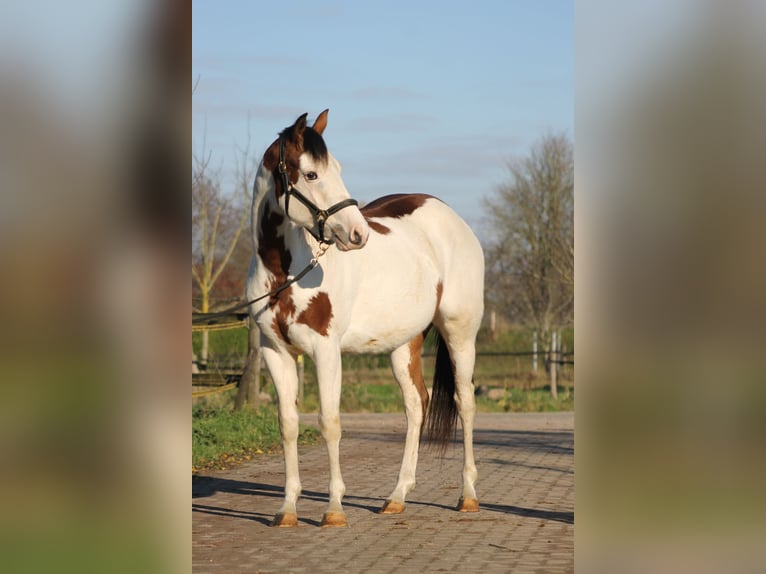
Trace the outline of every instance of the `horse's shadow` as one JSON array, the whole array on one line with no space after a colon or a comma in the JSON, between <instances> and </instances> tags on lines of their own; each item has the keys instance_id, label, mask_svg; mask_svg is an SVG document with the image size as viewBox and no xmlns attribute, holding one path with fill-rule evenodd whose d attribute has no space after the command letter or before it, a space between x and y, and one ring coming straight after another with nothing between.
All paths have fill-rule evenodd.
<instances>
[{"instance_id":1,"label":"horse's shadow","mask_svg":"<svg viewBox=\"0 0 766 574\"><path fill-rule=\"evenodd\" d=\"M219 492L242 495L278 498L283 498L283 488L279 486L207 476L192 476L192 497L197 500L211 496ZM574 513L519 507L519 506L488 503L480 503L480 509L488 511L514 515L526 518L537 518L570 524L574 524ZM191 511L220 516L224 516L254 521L267 526L271 524L272 515L244 510L237 510L193 502ZM344 506L357 508L377 515L386 499L379 497L370 497L347 494L343 500ZM303 490L300 498L320 502L327 502L329 493ZM407 504L413 506L431 507L446 510L455 510L455 507L437 503L408 500ZM319 521L300 518L300 522L314 526L319 526Z\"/></svg>"},{"instance_id":2,"label":"horse's shadow","mask_svg":"<svg viewBox=\"0 0 766 574\"><path fill-rule=\"evenodd\" d=\"M488 504L483 503L479 506L483 510L487 510L495 512L499 512L527 518L537 518L545 520L549 520L569 524L574 524L574 512L569 512L553 511L530 508L526 508L512 505Z\"/></svg>"},{"instance_id":3,"label":"horse's shadow","mask_svg":"<svg viewBox=\"0 0 766 574\"><path fill-rule=\"evenodd\" d=\"M205 505L194 503L192 505L192 512L196 512L206 514L254 521L266 526L271 525L271 516L266 514L240 510L235 510L217 506Z\"/></svg>"},{"instance_id":4,"label":"horse's shadow","mask_svg":"<svg viewBox=\"0 0 766 574\"><path fill-rule=\"evenodd\" d=\"M192 476L192 499L198 499L211 496L218 492L252 496L283 498L284 492L282 487L260 483L248 482L215 477L201 476ZM267 525L271 523L271 516L260 513L227 509L222 507L208 506L196 502L192 504L192 511L221 516L227 516L255 521ZM383 503L384 498L358 496L347 494L343 499L344 506L357 508L377 514ZM307 490L302 490L300 498L320 502L327 502L329 493ZM320 522L306 519L299 519L303 523L318 526Z\"/></svg>"}]
</instances>

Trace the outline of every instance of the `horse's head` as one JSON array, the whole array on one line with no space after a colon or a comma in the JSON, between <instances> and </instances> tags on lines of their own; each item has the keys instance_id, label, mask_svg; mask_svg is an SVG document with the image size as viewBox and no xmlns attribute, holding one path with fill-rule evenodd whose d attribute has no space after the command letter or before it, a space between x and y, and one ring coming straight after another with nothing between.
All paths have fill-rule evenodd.
<instances>
[{"instance_id":1,"label":"horse's head","mask_svg":"<svg viewBox=\"0 0 766 574\"><path fill-rule=\"evenodd\" d=\"M270 163L275 165L271 170L275 180L277 200L290 220L306 229L318 240L325 243L335 243L342 251L363 248L369 236L369 226L357 206L357 202L350 197L341 176L341 166L328 150L322 137L327 121L328 110L324 110L317 118L312 127L307 127L307 114L301 115L293 125L282 131L279 138L266 152Z\"/></svg>"}]
</instances>

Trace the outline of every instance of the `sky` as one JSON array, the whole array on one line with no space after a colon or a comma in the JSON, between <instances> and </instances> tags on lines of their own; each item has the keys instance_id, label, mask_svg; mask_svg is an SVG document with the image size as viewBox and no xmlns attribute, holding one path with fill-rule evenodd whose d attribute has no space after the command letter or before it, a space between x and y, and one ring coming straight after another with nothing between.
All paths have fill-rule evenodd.
<instances>
[{"instance_id":1,"label":"sky","mask_svg":"<svg viewBox=\"0 0 766 574\"><path fill-rule=\"evenodd\" d=\"M565 133L574 139L574 13L572 0L358 1L245 1L217 2L196 0L193 5L193 151L211 154L211 164L220 168L225 183L230 180L239 150L247 146L258 159L276 135L306 111L311 122L326 107L331 111L324 137L330 151L342 163L344 181L351 195L363 204L388 193L427 193L442 198L475 228L482 222L482 199L508 178L507 161L528 155L531 146L547 133Z\"/></svg>"}]
</instances>

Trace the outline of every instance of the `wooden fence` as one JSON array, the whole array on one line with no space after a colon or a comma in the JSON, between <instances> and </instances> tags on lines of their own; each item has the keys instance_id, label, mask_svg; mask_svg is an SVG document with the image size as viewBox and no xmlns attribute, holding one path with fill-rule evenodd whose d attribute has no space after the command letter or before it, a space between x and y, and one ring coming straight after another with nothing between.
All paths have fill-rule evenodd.
<instances>
[{"instance_id":1,"label":"wooden fence","mask_svg":"<svg viewBox=\"0 0 766 574\"><path fill-rule=\"evenodd\" d=\"M261 355L258 330L251 325L251 320L246 313L237 313L224 317L219 317L207 324L197 324L192 327L193 332L206 333L248 328L247 349L243 347L228 355L205 358L193 355L192 372L192 397L199 397L218 393L238 387L234 408L240 408L245 404L255 404L261 397ZM535 333L532 350L513 352L477 352L477 364L484 357L511 358L529 357L531 361L531 372L537 374L540 363L547 372L552 396L557 399L561 369L569 369L574 363L572 351L563 351L560 334L554 332L549 350L539 350ZM301 355L297 360L299 379L299 401L303 398L305 363ZM374 359L379 358L387 363L388 355L369 356L368 364L380 363ZM426 352L423 356L427 360L433 357L433 353ZM515 372L521 371L517 360Z\"/></svg>"}]
</instances>

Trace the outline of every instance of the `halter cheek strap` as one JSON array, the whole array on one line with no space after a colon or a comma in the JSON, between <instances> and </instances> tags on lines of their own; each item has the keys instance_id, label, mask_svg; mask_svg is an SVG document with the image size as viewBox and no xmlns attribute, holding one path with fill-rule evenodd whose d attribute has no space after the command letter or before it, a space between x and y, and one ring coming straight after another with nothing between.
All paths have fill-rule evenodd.
<instances>
[{"instance_id":1,"label":"halter cheek strap","mask_svg":"<svg viewBox=\"0 0 766 574\"><path fill-rule=\"evenodd\" d=\"M324 236L325 223L330 216L347 207L358 205L358 201L351 198L345 199L337 203L326 209L321 209L290 184L288 177L286 164L284 159L285 145L284 139L280 138L278 171L281 177L283 190L285 194L285 213L289 219L289 200L292 195L308 209L312 216L317 228L317 233L312 229L307 228L310 234L322 244L328 244L333 241L327 241Z\"/></svg>"}]
</instances>

